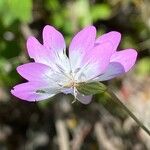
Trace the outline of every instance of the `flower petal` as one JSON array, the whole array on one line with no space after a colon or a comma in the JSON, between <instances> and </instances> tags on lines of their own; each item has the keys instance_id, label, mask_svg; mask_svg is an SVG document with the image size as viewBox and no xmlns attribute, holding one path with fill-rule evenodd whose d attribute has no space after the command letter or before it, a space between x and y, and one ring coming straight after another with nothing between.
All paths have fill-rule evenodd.
<instances>
[{"instance_id":1,"label":"flower petal","mask_svg":"<svg viewBox=\"0 0 150 150\"><path fill-rule=\"evenodd\" d=\"M48 66L43 64L37 63L29 63L22 65L18 67L17 68L18 73L24 78L28 80L29 81L41 81L43 82L60 86L62 86L69 82L70 79L68 77L64 72L60 72L59 70L54 70Z\"/></svg>"},{"instance_id":2,"label":"flower petal","mask_svg":"<svg viewBox=\"0 0 150 150\"><path fill-rule=\"evenodd\" d=\"M111 79L115 77L123 74L131 69L135 63L137 56L137 52L133 49L125 49L127 50L120 51L115 53L111 56L110 63L105 73L94 79L94 80L99 81L103 81Z\"/></svg>"},{"instance_id":3,"label":"flower petal","mask_svg":"<svg viewBox=\"0 0 150 150\"><path fill-rule=\"evenodd\" d=\"M28 38L27 43L27 47L28 53L31 59L32 58L33 58L35 62L42 63L48 65L49 65L51 61L52 54L51 52L47 52L49 51L40 43L39 42L36 38L31 36L31 37Z\"/></svg>"},{"instance_id":4,"label":"flower petal","mask_svg":"<svg viewBox=\"0 0 150 150\"><path fill-rule=\"evenodd\" d=\"M94 81L105 81L111 79L124 73L125 73L124 67L119 63L113 62L111 62L108 66L108 67L105 73L95 78Z\"/></svg>"},{"instance_id":5,"label":"flower petal","mask_svg":"<svg viewBox=\"0 0 150 150\"><path fill-rule=\"evenodd\" d=\"M44 45L40 44L38 40L34 37L29 37L27 41L27 47L29 55L29 56L35 60L35 62L42 63L47 65L54 69L56 69L56 64L58 67L57 66L57 70L60 65L62 70L62 67L65 72L70 72L70 65L68 57L66 56L65 49L65 42L63 37L59 31L58 31L53 27L47 25L43 30L43 37Z\"/></svg>"},{"instance_id":6,"label":"flower petal","mask_svg":"<svg viewBox=\"0 0 150 150\"><path fill-rule=\"evenodd\" d=\"M137 53L136 50L132 49L127 49L125 50L124 50L117 52L113 54L110 60L110 62L116 62L121 64L124 68L125 72L129 71L133 66L135 63L137 57Z\"/></svg>"},{"instance_id":7,"label":"flower petal","mask_svg":"<svg viewBox=\"0 0 150 150\"><path fill-rule=\"evenodd\" d=\"M103 43L97 46L92 50L88 53L87 54L84 58L82 63L83 65L83 66L78 73L77 72L76 78L82 82L84 82L88 80L90 80L103 73L106 69L109 63L111 55L112 55L112 44L108 42L104 43Z\"/></svg>"},{"instance_id":8,"label":"flower petal","mask_svg":"<svg viewBox=\"0 0 150 150\"><path fill-rule=\"evenodd\" d=\"M28 63L23 65L22 65L18 67L17 68L17 72L24 78L30 81L34 81L49 80L50 76L52 75L52 71L50 67L46 65L38 63Z\"/></svg>"},{"instance_id":9,"label":"flower petal","mask_svg":"<svg viewBox=\"0 0 150 150\"><path fill-rule=\"evenodd\" d=\"M77 93L76 97L78 101L79 100L81 103L85 104L89 104L92 100L92 96L90 95L86 96L78 92Z\"/></svg>"},{"instance_id":10,"label":"flower petal","mask_svg":"<svg viewBox=\"0 0 150 150\"><path fill-rule=\"evenodd\" d=\"M94 45L96 34L96 30L94 26L89 26L85 28L76 34L74 38L73 38L69 47L69 56L71 64L72 70L74 71L77 67L78 69L78 65L80 65L80 63L84 55L92 49Z\"/></svg>"},{"instance_id":11,"label":"flower petal","mask_svg":"<svg viewBox=\"0 0 150 150\"><path fill-rule=\"evenodd\" d=\"M63 52L66 48L65 41L61 33L53 27L49 25L46 25L43 30L43 41L44 45L49 51L53 51L55 53L59 52Z\"/></svg>"},{"instance_id":12,"label":"flower petal","mask_svg":"<svg viewBox=\"0 0 150 150\"><path fill-rule=\"evenodd\" d=\"M95 45L102 44L104 42L111 42L113 46L113 51L117 51L116 50L120 42L121 38L121 34L120 33L115 31L110 31L112 32L109 32L100 36L100 37L96 39Z\"/></svg>"},{"instance_id":13,"label":"flower petal","mask_svg":"<svg viewBox=\"0 0 150 150\"><path fill-rule=\"evenodd\" d=\"M26 100L31 102L34 101L38 101L50 98L51 97L58 93L59 93L59 91L58 87L56 87L42 83L43 82L28 82L26 83L20 84L15 86L11 92L13 95L23 100Z\"/></svg>"}]
</instances>

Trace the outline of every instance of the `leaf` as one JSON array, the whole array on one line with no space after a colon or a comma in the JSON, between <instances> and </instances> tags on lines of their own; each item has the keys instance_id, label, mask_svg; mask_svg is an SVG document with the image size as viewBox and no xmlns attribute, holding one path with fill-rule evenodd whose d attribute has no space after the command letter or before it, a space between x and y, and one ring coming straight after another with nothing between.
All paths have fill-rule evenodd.
<instances>
[{"instance_id":1,"label":"leaf","mask_svg":"<svg viewBox=\"0 0 150 150\"><path fill-rule=\"evenodd\" d=\"M106 91L106 89L107 89L105 85L99 82L94 82L90 83L81 83L77 86L77 90L81 93L85 95L93 95L98 93L102 93Z\"/></svg>"}]
</instances>

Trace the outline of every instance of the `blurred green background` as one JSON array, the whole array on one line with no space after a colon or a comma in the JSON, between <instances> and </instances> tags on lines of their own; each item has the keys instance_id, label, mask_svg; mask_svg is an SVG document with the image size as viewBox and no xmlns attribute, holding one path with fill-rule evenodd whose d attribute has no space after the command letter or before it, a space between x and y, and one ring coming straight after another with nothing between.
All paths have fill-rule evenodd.
<instances>
[{"instance_id":1,"label":"blurred green background","mask_svg":"<svg viewBox=\"0 0 150 150\"><path fill-rule=\"evenodd\" d=\"M129 118L123 111L109 101L106 95L99 95L95 96L93 102L87 106L85 106L79 103L71 104L72 97L63 95L59 95L50 100L38 103L31 103L19 100L10 94L10 89L15 85L24 81L16 72L16 66L30 61L26 50L26 40L29 35L35 35L41 42L42 38L41 34L43 28L47 23L53 26L63 33L68 46L71 39L75 33L87 25L92 24L96 26L98 35L114 30L118 31L122 33L122 40L119 47L120 49L133 48L138 51L138 59L135 68L126 75L105 83L116 90L120 97L126 100L127 105L138 115L144 123L150 125L150 56L150 0L60 0L0 0L0 88L0 150L20 150L59 149L67 150L67 148L77 150L79 149L92 150L102 149L107 150L138 149L143 150L150 149L149 139ZM64 142L60 140L62 133L58 133L62 126L64 130ZM68 145L64 149L62 145ZM99 132L101 133L99 137Z\"/></svg>"}]
</instances>

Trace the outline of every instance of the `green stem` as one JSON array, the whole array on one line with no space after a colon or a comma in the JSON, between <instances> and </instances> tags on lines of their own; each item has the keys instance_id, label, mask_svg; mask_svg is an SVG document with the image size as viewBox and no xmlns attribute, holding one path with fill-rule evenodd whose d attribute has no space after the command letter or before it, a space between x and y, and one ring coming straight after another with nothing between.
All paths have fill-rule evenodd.
<instances>
[{"instance_id":1,"label":"green stem","mask_svg":"<svg viewBox=\"0 0 150 150\"><path fill-rule=\"evenodd\" d=\"M150 131L147 127L146 128L140 120L139 122L139 119L124 105L126 104L122 104L124 103L120 100L119 99L112 91L112 90L108 88L107 91L110 96L111 96L112 100L114 100L114 102L115 102L123 108L135 121L150 137Z\"/></svg>"}]
</instances>

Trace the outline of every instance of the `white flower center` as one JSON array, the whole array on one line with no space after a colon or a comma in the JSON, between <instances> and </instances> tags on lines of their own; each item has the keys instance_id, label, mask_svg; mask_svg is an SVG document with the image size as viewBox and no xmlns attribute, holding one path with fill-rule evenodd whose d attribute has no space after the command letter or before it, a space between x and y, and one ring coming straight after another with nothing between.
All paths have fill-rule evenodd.
<instances>
[{"instance_id":1,"label":"white flower center","mask_svg":"<svg viewBox=\"0 0 150 150\"><path fill-rule=\"evenodd\" d=\"M70 87L74 88L78 86L78 83L72 80L71 81L63 86L66 88L72 88Z\"/></svg>"}]
</instances>

